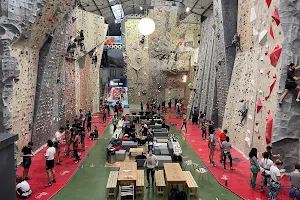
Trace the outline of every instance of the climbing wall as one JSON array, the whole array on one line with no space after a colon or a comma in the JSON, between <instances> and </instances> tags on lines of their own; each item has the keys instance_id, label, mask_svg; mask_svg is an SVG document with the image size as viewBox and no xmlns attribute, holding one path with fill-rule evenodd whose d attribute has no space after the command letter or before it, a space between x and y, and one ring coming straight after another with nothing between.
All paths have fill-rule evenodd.
<instances>
[{"instance_id":1,"label":"climbing wall","mask_svg":"<svg viewBox=\"0 0 300 200\"><path fill-rule=\"evenodd\" d=\"M272 132L272 120L276 113L277 105L277 98L278 86L277 80L280 76L280 69L279 64L281 60L277 50L280 50L283 37L280 24L279 27L272 17L274 11L278 5L279 1L273 0L268 8L266 1L239 1L238 25L237 29L241 39L241 51L238 49L236 57L231 79L227 101L223 123L223 128L227 128L232 142L235 147L245 154L248 154L250 149L254 147L260 152L264 151L266 146L271 141L269 133ZM241 116L239 111L242 105L241 100L246 100L248 109L245 123L240 125ZM275 60L279 63L274 62L274 55L277 55Z\"/></svg>"},{"instance_id":2,"label":"climbing wall","mask_svg":"<svg viewBox=\"0 0 300 200\"><path fill-rule=\"evenodd\" d=\"M214 13L201 24L201 31L198 61L197 74L194 79L193 85L194 91L190 94L189 108L198 107L200 111L205 112L208 118L215 121L215 125L218 126L222 123L225 107L227 95L229 78L227 72L225 62L225 52L224 39L222 9L220 2L216 1L214 3Z\"/></svg>"},{"instance_id":3,"label":"climbing wall","mask_svg":"<svg viewBox=\"0 0 300 200\"><path fill-rule=\"evenodd\" d=\"M282 156L285 167L288 171L294 171L294 164L299 163L299 154L300 150L299 139L300 139L299 132L300 128L299 121L300 117L299 112L299 103L295 102L297 92L293 91L285 97L282 107L277 108L275 116L273 114L274 120L274 128L272 138L272 144L274 151L280 153ZM282 34L284 38L282 46L281 64L278 62L278 69L281 65L281 70L279 73L279 96L284 91L285 81L286 81L287 65L292 62L299 66L300 57L299 50L300 45L299 40L299 22L300 18L299 14L300 2L296 1L281 0L280 4L273 4L278 2L272 2L271 9L275 13L273 13L276 17L276 12L273 5L277 5L279 10L278 13L280 17L280 25L282 28ZM273 29L277 30L277 25L273 25ZM295 76L300 76L298 71ZM279 36L275 33L275 38Z\"/></svg>"},{"instance_id":4,"label":"climbing wall","mask_svg":"<svg viewBox=\"0 0 300 200\"><path fill-rule=\"evenodd\" d=\"M159 102L164 101L167 95L165 90L179 87L185 92L189 80L183 83L182 76L187 75L190 79L190 74L191 62L190 62L194 49L198 47L198 40L197 36L200 31L200 17L196 15L192 14L183 19L177 18L181 14L177 6L172 6L172 3L163 1L153 1L154 8L150 10L148 16L154 20L156 24L156 28L153 34L143 40L143 36L138 32L137 27L139 19L127 19L125 23L125 41L126 45L125 58L127 65L127 70L126 74L128 79L129 91L129 102L137 104L139 99L148 100L151 98L157 98Z\"/></svg>"}]
</instances>

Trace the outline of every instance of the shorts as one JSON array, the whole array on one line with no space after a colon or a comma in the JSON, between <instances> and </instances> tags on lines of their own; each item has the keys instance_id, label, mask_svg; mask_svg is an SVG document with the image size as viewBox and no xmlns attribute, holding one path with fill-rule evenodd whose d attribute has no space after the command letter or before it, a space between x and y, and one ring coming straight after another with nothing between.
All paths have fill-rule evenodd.
<instances>
[{"instance_id":1,"label":"shorts","mask_svg":"<svg viewBox=\"0 0 300 200\"><path fill-rule=\"evenodd\" d=\"M46 160L46 170L50 170L50 169L54 168L54 159L52 160Z\"/></svg>"},{"instance_id":2,"label":"shorts","mask_svg":"<svg viewBox=\"0 0 300 200\"><path fill-rule=\"evenodd\" d=\"M29 158L24 158L23 161L23 168L28 169L30 168L31 164L31 159Z\"/></svg>"},{"instance_id":3,"label":"shorts","mask_svg":"<svg viewBox=\"0 0 300 200\"><path fill-rule=\"evenodd\" d=\"M297 86L298 85L294 82L286 81L285 85L285 89L289 89L287 90L291 89L295 89Z\"/></svg>"},{"instance_id":4,"label":"shorts","mask_svg":"<svg viewBox=\"0 0 300 200\"><path fill-rule=\"evenodd\" d=\"M297 188L291 187L289 193L289 197L292 198L296 198L296 200L300 200L300 190Z\"/></svg>"},{"instance_id":5,"label":"shorts","mask_svg":"<svg viewBox=\"0 0 300 200\"><path fill-rule=\"evenodd\" d=\"M80 143L83 144L84 144L85 136L86 135L81 135L80 138Z\"/></svg>"}]
</instances>

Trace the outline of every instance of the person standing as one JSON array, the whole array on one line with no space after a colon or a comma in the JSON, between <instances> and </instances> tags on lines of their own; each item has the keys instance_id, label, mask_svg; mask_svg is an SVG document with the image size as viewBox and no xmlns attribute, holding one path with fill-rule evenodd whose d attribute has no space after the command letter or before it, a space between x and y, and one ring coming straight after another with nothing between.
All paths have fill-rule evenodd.
<instances>
[{"instance_id":1,"label":"person standing","mask_svg":"<svg viewBox=\"0 0 300 200\"><path fill-rule=\"evenodd\" d=\"M230 150L232 147L229 141L230 141L230 139L227 135L225 141L224 140L221 144L221 152L223 152L223 159L224 165L224 169L226 169L226 157L228 157L230 162L230 169L233 170L234 170L232 163L232 157L230 151Z\"/></svg>"},{"instance_id":2,"label":"person standing","mask_svg":"<svg viewBox=\"0 0 300 200\"><path fill-rule=\"evenodd\" d=\"M119 107L118 102L116 102L114 108L115 115L118 117L118 115Z\"/></svg>"},{"instance_id":3,"label":"person standing","mask_svg":"<svg viewBox=\"0 0 300 200\"><path fill-rule=\"evenodd\" d=\"M275 158L279 158L280 156L280 154L273 154L272 151L272 147L271 146L267 146L266 149L265 153L266 152L270 153L268 155L270 156L268 158L272 160Z\"/></svg>"},{"instance_id":4,"label":"person standing","mask_svg":"<svg viewBox=\"0 0 300 200\"><path fill-rule=\"evenodd\" d=\"M82 125L84 125L85 118L85 114L83 112L81 108L79 111L80 112L79 117L81 126Z\"/></svg>"},{"instance_id":5,"label":"person standing","mask_svg":"<svg viewBox=\"0 0 300 200\"><path fill-rule=\"evenodd\" d=\"M106 114L106 108L104 108L103 111L103 116L102 120L103 118L103 123L107 122L106 121L106 116L107 112Z\"/></svg>"},{"instance_id":6,"label":"person standing","mask_svg":"<svg viewBox=\"0 0 300 200\"><path fill-rule=\"evenodd\" d=\"M81 126L79 127L78 128L79 133L80 137L80 141L81 147L82 152L85 151L85 128Z\"/></svg>"},{"instance_id":7,"label":"person standing","mask_svg":"<svg viewBox=\"0 0 300 200\"><path fill-rule=\"evenodd\" d=\"M54 146L56 149L55 162L57 165L61 165L62 160L61 162L60 158L60 149L62 142L62 136L64 133L64 129L62 126L55 134L55 139Z\"/></svg>"},{"instance_id":8,"label":"person standing","mask_svg":"<svg viewBox=\"0 0 300 200\"><path fill-rule=\"evenodd\" d=\"M199 110L197 107L198 106L195 106L192 114L192 124L198 124Z\"/></svg>"},{"instance_id":9,"label":"person standing","mask_svg":"<svg viewBox=\"0 0 300 200\"><path fill-rule=\"evenodd\" d=\"M87 118L87 128L88 132L91 132L92 116L90 110Z\"/></svg>"},{"instance_id":10,"label":"person standing","mask_svg":"<svg viewBox=\"0 0 300 200\"><path fill-rule=\"evenodd\" d=\"M271 180L269 189L270 189L268 196L268 198L272 200L276 200L277 197L281 189L281 185L280 182L284 174L282 175L281 176L280 169L284 163L278 159L277 159L274 164L270 167L270 172Z\"/></svg>"},{"instance_id":11,"label":"person standing","mask_svg":"<svg viewBox=\"0 0 300 200\"><path fill-rule=\"evenodd\" d=\"M206 140L206 135L207 135L206 131L207 125L206 117L203 117L200 123L201 123L202 138L204 140Z\"/></svg>"},{"instance_id":12,"label":"person standing","mask_svg":"<svg viewBox=\"0 0 300 200\"><path fill-rule=\"evenodd\" d=\"M180 130L182 130L183 127L185 127L185 131L187 132L187 121L186 116L184 113L183 116L182 125Z\"/></svg>"},{"instance_id":13,"label":"person standing","mask_svg":"<svg viewBox=\"0 0 300 200\"><path fill-rule=\"evenodd\" d=\"M52 140L48 140L47 143L48 149L46 151L45 155L44 155L46 159L46 169L49 183L44 186L47 187L52 186L52 182L55 183L56 183L55 173L54 166L54 157L56 153L56 149L53 146L53 144ZM52 176L52 180L51 178Z\"/></svg>"},{"instance_id":14,"label":"person standing","mask_svg":"<svg viewBox=\"0 0 300 200\"><path fill-rule=\"evenodd\" d=\"M29 169L31 165L32 160L31 159L33 156L32 148L33 144L32 142L29 142L27 145L22 148L21 153L22 153L21 155L23 158L23 169L24 167L23 174L23 179L26 180L30 180L29 176L28 178Z\"/></svg>"},{"instance_id":15,"label":"person standing","mask_svg":"<svg viewBox=\"0 0 300 200\"><path fill-rule=\"evenodd\" d=\"M215 131L212 131L209 137L208 146L209 150L210 148L210 153L209 157L210 163L212 166L216 166L214 162L214 154L216 147L216 142L214 137L215 133Z\"/></svg>"},{"instance_id":16,"label":"person standing","mask_svg":"<svg viewBox=\"0 0 300 200\"><path fill-rule=\"evenodd\" d=\"M224 128L223 132L220 133L219 137L220 151L221 149L220 158L220 162L222 163L223 162L224 154L223 155L224 152L222 148L222 145L223 143L226 139L227 130L225 129Z\"/></svg>"},{"instance_id":17,"label":"person standing","mask_svg":"<svg viewBox=\"0 0 300 200\"><path fill-rule=\"evenodd\" d=\"M260 162L260 166L262 173L261 172L262 177L260 186L261 186L260 192L264 192L264 187L269 187L270 183L271 176L270 175L270 169L273 164L273 162L269 157L269 152L264 152L263 154L263 158Z\"/></svg>"},{"instance_id":18,"label":"person standing","mask_svg":"<svg viewBox=\"0 0 300 200\"><path fill-rule=\"evenodd\" d=\"M69 156L71 143L72 143L72 138L70 130L69 126L68 128L67 126L65 132L65 136L66 146L67 144L66 156Z\"/></svg>"},{"instance_id":19,"label":"person standing","mask_svg":"<svg viewBox=\"0 0 300 200\"><path fill-rule=\"evenodd\" d=\"M143 104L142 100L140 104L141 108L141 112L143 112Z\"/></svg>"},{"instance_id":20,"label":"person standing","mask_svg":"<svg viewBox=\"0 0 300 200\"><path fill-rule=\"evenodd\" d=\"M249 154L250 164L250 169L252 173L252 177L250 181L250 185L253 190L256 190L256 181L258 173L260 170L260 168L258 162L257 154L257 150L256 148L252 148Z\"/></svg>"},{"instance_id":21,"label":"person standing","mask_svg":"<svg viewBox=\"0 0 300 200\"><path fill-rule=\"evenodd\" d=\"M169 110L170 108L171 110L171 102L172 104L171 100L171 98L168 103Z\"/></svg>"},{"instance_id":22,"label":"person standing","mask_svg":"<svg viewBox=\"0 0 300 200\"><path fill-rule=\"evenodd\" d=\"M78 152L78 148L79 138L78 130L76 129L75 128L73 134L74 136L72 140L73 144L73 148L74 160L72 160L76 162L74 163L78 163L80 159Z\"/></svg>"},{"instance_id":23,"label":"person standing","mask_svg":"<svg viewBox=\"0 0 300 200\"><path fill-rule=\"evenodd\" d=\"M116 116L114 116L113 119L113 132L114 134L117 128L118 120Z\"/></svg>"},{"instance_id":24,"label":"person standing","mask_svg":"<svg viewBox=\"0 0 300 200\"><path fill-rule=\"evenodd\" d=\"M150 172L151 174L152 182L152 186L154 186L154 181L155 167L159 166L158 165L158 161L155 155L152 154L152 150L150 150L147 155L146 158L144 165L144 166L146 169L147 178L148 184L148 188L149 188L151 184L150 183Z\"/></svg>"},{"instance_id":25,"label":"person standing","mask_svg":"<svg viewBox=\"0 0 300 200\"><path fill-rule=\"evenodd\" d=\"M150 107L150 105L149 100L146 104L146 108L149 113Z\"/></svg>"},{"instance_id":26,"label":"person standing","mask_svg":"<svg viewBox=\"0 0 300 200\"><path fill-rule=\"evenodd\" d=\"M295 167L295 171L291 173L290 178L290 183L291 187L289 193L290 200L295 200L293 199L299 200L300 198L300 165L298 164L296 164Z\"/></svg>"}]
</instances>

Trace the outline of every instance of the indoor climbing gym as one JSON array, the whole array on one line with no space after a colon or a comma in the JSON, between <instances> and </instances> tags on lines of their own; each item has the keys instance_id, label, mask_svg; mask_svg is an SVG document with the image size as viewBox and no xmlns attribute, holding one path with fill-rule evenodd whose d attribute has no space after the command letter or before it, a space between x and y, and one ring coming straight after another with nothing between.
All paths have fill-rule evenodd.
<instances>
[{"instance_id":1,"label":"indoor climbing gym","mask_svg":"<svg viewBox=\"0 0 300 200\"><path fill-rule=\"evenodd\" d=\"M105 200L259 200L300 200L300 0L0 0L0 81L0 158L0 200Z\"/></svg>"}]
</instances>

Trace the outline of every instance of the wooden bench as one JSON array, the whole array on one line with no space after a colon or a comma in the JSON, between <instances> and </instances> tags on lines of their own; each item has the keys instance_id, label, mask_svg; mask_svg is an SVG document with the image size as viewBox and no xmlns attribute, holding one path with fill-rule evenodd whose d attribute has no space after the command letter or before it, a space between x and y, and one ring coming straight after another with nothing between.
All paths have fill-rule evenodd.
<instances>
[{"instance_id":1,"label":"wooden bench","mask_svg":"<svg viewBox=\"0 0 300 200\"><path fill-rule=\"evenodd\" d=\"M110 172L107 183L106 188L107 197L110 197L108 196L113 195L115 198L117 194L117 184L118 176L119 172L117 171L110 171Z\"/></svg>"},{"instance_id":2,"label":"wooden bench","mask_svg":"<svg viewBox=\"0 0 300 200\"><path fill-rule=\"evenodd\" d=\"M190 171L183 171L183 173L186 179L186 181L188 188L188 194L189 198L191 196L196 196L197 198L197 192L198 186L192 175Z\"/></svg>"},{"instance_id":3,"label":"wooden bench","mask_svg":"<svg viewBox=\"0 0 300 200\"><path fill-rule=\"evenodd\" d=\"M160 171L156 171L155 174L156 189L156 193L157 195L161 194L164 195L164 191L166 186L165 181L164 174L163 170L158 170Z\"/></svg>"},{"instance_id":4,"label":"wooden bench","mask_svg":"<svg viewBox=\"0 0 300 200\"><path fill-rule=\"evenodd\" d=\"M143 194L144 192L144 170L139 170L137 171L137 175L136 190L136 194Z\"/></svg>"}]
</instances>

